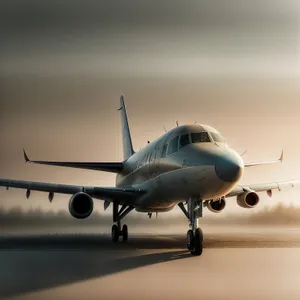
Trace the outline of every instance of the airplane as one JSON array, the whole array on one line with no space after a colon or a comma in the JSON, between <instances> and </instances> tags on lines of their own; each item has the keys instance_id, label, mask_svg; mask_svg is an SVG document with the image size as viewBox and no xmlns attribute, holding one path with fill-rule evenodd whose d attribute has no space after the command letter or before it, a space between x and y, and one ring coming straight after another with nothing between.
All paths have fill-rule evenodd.
<instances>
[{"instance_id":1,"label":"airplane","mask_svg":"<svg viewBox=\"0 0 300 300\"><path fill-rule=\"evenodd\" d=\"M95 199L103 200L105 210L112 204L112 211L113 225L111 231L111 239L115 244L121 237L125 243L128 239L128 228L125 223L121 228L121 222L134 208L137 212L148 213L149 217L154 213L169 212L177 205L189 221L190 228L187 232L187 249L193 255L201 255L203 251L203 233L198 223L198 219L203 216L203 207L207 207L211 211L218 214L226 207L226 198L235 197L238 205L243 208L253 208L258 204L260 199L258 192L266 192L271 198L273 190L280 190L284 186L294 187L300 180L295 180L245 185L238 184L243 174L245 168L283 162L283 152L278 160L244 163L242 157L234 150L230 148L219 131L208 125L198 124L177 126L151 142L139 151L135 152L133 148L127 113L123 94L120 96L120 110L121 116L123 153L123 162L78 162L44 161L30 160L23 148L25 162L45 165L77 168L116 173L116 183L114 187L82 186L4 179L0 179L0 186L26 189L26 197L29 198L31 190L47 192L49 201L52 202L55 193L67 194L71 195L68 206L70 214L75 218L80 219L88 218L92 213Z\"/></svg>"}]
</instances>

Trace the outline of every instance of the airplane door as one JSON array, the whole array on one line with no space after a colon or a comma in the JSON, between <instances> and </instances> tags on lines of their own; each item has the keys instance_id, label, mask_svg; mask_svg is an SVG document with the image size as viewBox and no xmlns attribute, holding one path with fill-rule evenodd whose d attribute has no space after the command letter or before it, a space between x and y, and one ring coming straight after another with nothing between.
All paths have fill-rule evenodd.
<instances>
[{"instance_id":1,"label":"airplane door","mask_svg":"<svg viewBox=\"0 0 300 300\"><path fill-rule=\"evenodd\" d=\"M155 149L153 157L153 166L151 171L152 171L151 177L153 178L157 176L159 173L159 162L161 149L160 144L157 144L155 148Z\"/></svg>"},{"instance_id":2,"label":"airplane door","mask_svg":"<svg viewBox=\"0 0 300 300\"><path fill-rule=\"evenodd\" d=\"M148 173L149 179L151 178L153 163L152 158L153 160L153 152L150 152L149 156L148 157L148 164L149 168L148 169Z\"/></svg>"},{"instance_id":3,"label":"airplane door","mask_svg":"<svg viewBox=\"0 0 300 300\"><path fill-rule=\"evenodd\" d=\"M149 175L149 179L152 178L156 177L159 173L159 162L161 149L160 144L157 144L150 154L149 155L148 161L149 165L149 170L148 168Z\"/></svg>"}]
</instances>

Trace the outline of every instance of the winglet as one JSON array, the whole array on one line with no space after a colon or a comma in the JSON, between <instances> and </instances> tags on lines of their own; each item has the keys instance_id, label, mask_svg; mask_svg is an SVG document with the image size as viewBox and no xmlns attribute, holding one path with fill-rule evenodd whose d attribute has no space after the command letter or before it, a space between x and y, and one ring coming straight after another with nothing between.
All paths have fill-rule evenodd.
<instances>
[{"instance_id":1,"label":"winglet","mask_svg":"<svg viewBox=\"0 0 300 300\"><path fill-rule=\"evenodd\" d=\"M283 153L284 155L284 153L282 149L281 155L279 159L280 162L282 162L284 157Z\"/></svg>"},{"instance_id":2,"label":"winglet","mask_svg":"<svg viewBox=\"0 0 300 300\"><path fill-rule=\"evenodd\" d=\"M244 163L244 167L249 167L261 165L271 164L280 163L282 162L284 157L283 154L283 149L282 151L279 159L271 161L256 162Z\"/></svg>"},{"instance_id":3,"label":"winglet","mask_svg":"<svg viewBox=\"0 0 300 300\"><path fill-rule=\"evenodd\" d=\"M30 162L30 160L27 155L25 150L23 147L23 151L25 162L25 163Z\"/></svg>"}]
</instances>

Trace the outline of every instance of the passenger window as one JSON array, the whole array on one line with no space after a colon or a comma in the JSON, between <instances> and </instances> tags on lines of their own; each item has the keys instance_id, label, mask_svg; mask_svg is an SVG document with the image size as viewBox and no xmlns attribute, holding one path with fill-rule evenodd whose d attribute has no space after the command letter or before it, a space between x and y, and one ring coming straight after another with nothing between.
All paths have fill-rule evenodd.
<instances>
[{"instance_id":1,"label":"passenger window","mask_svg":"<svg viewBox=\"0 0 300 300\"><path fill-rule=\"evenodd\" d=\"M178 151L178 146L179 136L177 136L171 140L168 148L168 154L170 154Z\"/></svg>"},{"instance_id":2,"label":"passenger window","mask_svg":"<svg viewBox=\"0 0 300 300\"><path fill-rule=\"evenodd\" d=\"M220 134L211 132L210 134L211 134L214 141L217 142L224 143L225 141L224 139Z\"/></svg>"},{"instance_id":3,"label":"passenger window","mask_svg":"<svg viewBox=\"0 0 300 300\"><path fill-rule=\"evenodd\" d=\"M165 144L163 148L163 150L161 154L161 158L162 158L166 157L167 147L169 145Z\"/></svg>"},{"instance_id":4,"label":"passenger window","mask_svg":"<svg viewBox=\"0 0 300 300\"><path fill-rule=\"evenodd\" d=\"M180 136L179 148L181 148L189 144L190 143L189 134L185 134Z\"/></svg>"},{"instance_id":5,"label":"passenger window","mask_svg":"<svg viewBox=\"0 0 300 300\"><path fill-rule=\"evenodd\" d=\"M208 142L212 142L211 141L207 132L201 132L197 133L191 133L191 137L192 143Z\"/></svg>"}]
</instances>

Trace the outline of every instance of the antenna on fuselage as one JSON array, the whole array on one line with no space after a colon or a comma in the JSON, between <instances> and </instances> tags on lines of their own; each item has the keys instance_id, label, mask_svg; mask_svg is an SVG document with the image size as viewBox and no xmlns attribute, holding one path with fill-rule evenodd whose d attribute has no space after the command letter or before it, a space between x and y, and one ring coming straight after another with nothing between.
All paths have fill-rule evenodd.
<instances>
[{"instance_id":1,"label":"antenna on fuselage","mask_svg":"<svg viewBox=\"0 0 300 300\"><path fill-rule=\"evenodd\" d=\"M165 126L164 127L165 132L167 132L167 130Z\"/></svg>"},{"instance_id":2,"label":"antenna on fuselage","mask_svg":"<svg viewBox=\"0 0 300 300\"><path fill-rule=\"evenodd\" d=\"M194 123L195 125L197 121L195 121Z\"/></svg>"},{"instance_id":3,"label":"antenna on fuselage","mask_svg":"<svg viewBox=\"0 0 300 300\"><path fill-rule=\"evenodd\" d=\"M240 155L241 157L249 151L247 150L245 151Z\"/></svg>"},{"instance_id":4,"label":"antenna on fuselage","mask_svg":"<svg viewBox=\"0 0 300 300\"><path fill-rule=\"evenodd\" d=\"M178 121L176 121L176 124L178 128Z\"/></svg>"}]
</instances>

